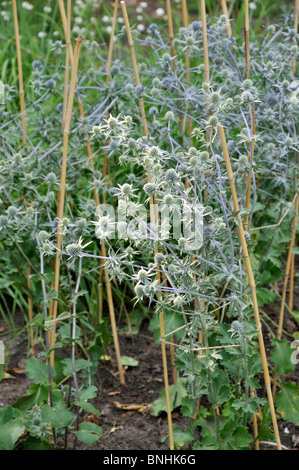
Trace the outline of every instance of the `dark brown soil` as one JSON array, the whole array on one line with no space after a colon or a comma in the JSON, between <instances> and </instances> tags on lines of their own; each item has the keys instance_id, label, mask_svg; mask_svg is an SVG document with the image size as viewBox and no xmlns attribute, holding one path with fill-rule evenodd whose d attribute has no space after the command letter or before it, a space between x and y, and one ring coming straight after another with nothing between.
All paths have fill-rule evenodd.
<instances>
[{"instance_id":1,"label":"dark brown soil","mask_svg":"<svg viewBox=\"0 0 299 470\"><path fill-rule=\"evenodd\" d=\"M148 329L148 322L144 321L137 336L124 333L119 334L120 347L122 355L133 357L139 361L138 367L127 367L125 378L126 384L120 385L112 346L107 353L111 355L113 361L101 361L95 379L95 384L98 389L98 396L91 402L101 412L101 416L86 414L81 416L81 420L89 420L102 426L103 434L96 444L91 446L78 442L76 448L80 450L164 450L168 449L167 442L161 442L168 432L167 416L164 412L159 418L151 416L151 404L158 398L159 394L164 387L161 346L154 341L152 334ZM27 349L27 336L20 336L17 342L10 347L10 358L7 371L12 377L0 381L0 408L14 403L20 396L24 395L31 382L24 373ZM282 444L289 450L299 450L299 427L280 419L279 426ZM178 426L183 430L187 425L186 419L176 409L173 413L173 427ZM264 309L273 321L277 322L279 307L278 303L269 305ZM297 326L290 316L285 315L284 329L291 334L297 330ZM271 336L267 328L263 326L264 339L267 353L270 359L271 347ZM287 381L291 380L299 384L298 365L296 371L283 379ZM125 405L143 405L140 410L127 410ZM262 444L260 449L269 450L273 449L271 445ZM171 376L171 369L169 363L169 382L172 383ZM295 298L295 306L298 305L298 292ZM275 333L275 325L270 326ZM0 327L5 324L0 320ZM122 405L123 409L119 408L117 404ZM72 448L72 441L68 448Z\"/></svg>"}]
</instances>

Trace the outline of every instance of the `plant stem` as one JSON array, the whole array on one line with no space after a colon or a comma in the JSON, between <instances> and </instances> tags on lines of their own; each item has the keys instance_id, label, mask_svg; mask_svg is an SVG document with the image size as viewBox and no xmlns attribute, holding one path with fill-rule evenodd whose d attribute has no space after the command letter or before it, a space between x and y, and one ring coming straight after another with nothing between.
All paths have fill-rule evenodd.
<instances>
[{"instance_id":1,"label":"plant stem","mask_svg":"<svg viewBox=\"0 0 299 470\"><path fill-rule=\"evenodd\" d=\"M226 165L226 168L230 185L234 208L234 210L239 221L238 228L238 232L243 254L244 262L246 270L251 291L252 300L255 319L256 328L258 331L258 340L264 375L264 378L267 394L272 420L274 431L278 449L281 450L281 445L273 399L271 388L271 384L265 348L260 319L256 291L256 287L254 278L246 240L244 232L236 190L234 182L234 177L228 152L224 130L222 126L218 127L219 132Z\"/></svg>"}]
</instances>

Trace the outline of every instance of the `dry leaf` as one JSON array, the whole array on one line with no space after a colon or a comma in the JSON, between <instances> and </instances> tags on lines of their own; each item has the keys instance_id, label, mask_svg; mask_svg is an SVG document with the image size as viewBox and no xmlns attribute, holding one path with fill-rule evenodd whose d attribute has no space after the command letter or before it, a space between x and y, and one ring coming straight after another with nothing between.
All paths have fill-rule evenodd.
<instances>
[{"instance_id":1,"label":"dry leaf","mask_svg":"<svg viewBox=\"0 0 299 470\"><path fill-rule=\"evenodd\" d=\"M110 392L109 391L108 396L113 396L117 395L121 393L120 391L112 391L114 392Z\"/></svg>"},{"instance_id":2,"label":"dry leaf","mask_svg":"<svg viewBox=\"0 0 299 470\"><path fill-rule=\"evenodd\" d=\"M111 356L107 355L102 355L100 358L100 360L106 361L110 361L111 360Z\"/></svg>"},{"instance_id":3,"label":"dry leaf","mask_svg":"<svg viewBox=\"0 0 299 470\"><path fill-rule=\"evenodd\" d=\"M8 373L6 372L4 372L3 375L2 380L9 379L14 379L14 377Z\"/></svg>"},{"instance_id":4,"label":"dry leaf","mask_svg":"<svg viewBox=\"0 0 299 470\"><path fill-rule=\"evenodd\" d=\"M125 410L128 411L137 411L143 414L150 410L151 409L153 405L152 403L134 404L122 404L118 402L113 402L114 405L119 409Z\"/></svg>"},{"instance_id":5,"label":"dry leaf","mask_svg":"<svg viewBox=\"0 0 299 470\"><path fill-rule=\"evenodd\" d=\"M4 332L5 330L5 329L2 325L0 328L0 333Z\"/></svg>"}]
</instances>

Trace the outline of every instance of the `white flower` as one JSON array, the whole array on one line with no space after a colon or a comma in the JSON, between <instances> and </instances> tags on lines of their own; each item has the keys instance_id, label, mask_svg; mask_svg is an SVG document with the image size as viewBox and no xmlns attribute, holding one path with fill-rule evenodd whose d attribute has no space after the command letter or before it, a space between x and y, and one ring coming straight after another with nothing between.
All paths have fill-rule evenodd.
<instances>
[{"instance_id":1,"label":"white flower","mask_svg":"<svg viewBox=\"0 0 299 470\"><path fill-rule=\"evenodd\" d=\"M140 5L141 8L146 9L148 7L148 3L146 2L141 2Z\"/></svg>"},{"instance_id":2,"label":"white flower","mask_svg":"<svg viewBox=\"0 0 299 470\"><path fill-rule=\"evenodd\" d=\"M75 23L79 25L82 24L83 20L82 17L78 17L80 16L76 17L75 16L74 22L75 20Z\"/></svg>"},{"instance_id":3,"label":"white flower","mask_svg":"<svg viewBox=\"0 0 299 470\"><path fill-rule=\"evenodd\" d=\"M42 31L38 33L38 37L41 39L45 37L46 37L47 34L45 34L47 33Z\"/></svg>"},{"instance_id":4,"label":"white flower","mask_svg":"<svg viewBox=\"0 0 299 470\"><path fill-rule=\"evenodd\" d=\"M25 2L22 2L22 7L27 10L29 11L33 10L34 6L28 2L27 1L23 1Z\"/></svg>"},{"instance_id":5,"label":"white flower","mask_svg":"<svg viewBox=\"0 0 299 470\"><path fill-rule=\"evenodd\" d=\"M143 16L141 15L137 15L137 19L138 21L142 21L143 20Z\"/></svg>"},{"instance_id":6,"label":"white flower","mask_svg":"<svg viewBox=\"0 0 299 470\"><path fill-rule=\"evenodd\" d=\"M162 8L157 8L156 10L156 14L159 18L160 17L164 16L165 12L166 11Z\"/></svg>"},{"instance_id":7,"label":"white flower","mask_svg":"<svg viewBox=\"0 0 299 470\"><path fill-rule=\"evenodd\" d=\"M139 32L143 32L145 30L145 26L143 24L139 24L137 25L137 29Z\"/></svg>"},{"instance_id":8,"label":"white flower","mask_svg":"<svg viewBox=\"0 0 299 470\"><path fill-rule=\"evenodd\" d=\"M108 34L111 34L112 30L112 25L111 27L110 25L106 27L106 30Z\"/></svg>"},{"instance_id":9,"label":"white flower","mask_svg":"<svg viewBox=\"0 0 299 470\"><path fill-rule=\"evenodd\" d=\"M124 19L121 17L120 16L117 20L119 24L123 24L124 23Z\"/></svg>"},{"instance_id":10,"label":"white flower","mask_svg":"<svg viewBox=\"0 0 299 470\"><path fill-rule=\"evenodd\" d=\"M136 13L140 14L143 13L143 10L141 6L138 6L136 9Z\"/></svg>"},{"instance_id":11,"label":"white flower","mask_svg":"<svg viewBox=\"0 0 299 470\"><path fill-rule=\"evenodd\" d=\"M249 9L254 10L258 7L256 5L254 2L250 2L249 5Z\"/></svg>"},{"instance_id":12,"label":"white flower","mask_svg":"<svg viewBox=\"0 0 299 470\"><path fill-rule=\"evenodd\" d=\"M50 6L45 6L43 10L45 13L51 13L52 9Z\"/></svg>"},{"instance_id":13,"label":"white flower","mask_svg":"<svg viewBox=\"0 0 299 470\"><path fill-rule=\"evenodd\" d=\"M102 19L103 23L109 23L110 21L110 17L106 15L104 15Z\"/></svg>"}]
</instances>

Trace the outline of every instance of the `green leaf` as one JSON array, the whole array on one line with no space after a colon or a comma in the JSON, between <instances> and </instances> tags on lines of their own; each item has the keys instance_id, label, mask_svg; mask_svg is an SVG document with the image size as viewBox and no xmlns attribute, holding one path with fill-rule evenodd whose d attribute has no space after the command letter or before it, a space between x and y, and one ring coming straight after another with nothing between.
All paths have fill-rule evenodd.
<instances>
[{"instance_id":1,"label":"green leaf","mask_svg":"<svg viewBox=\"0 0 299 470\"><path fill-rule=\"evenodd\" d=\"M13 450L15 444L24 432L25 428L22 417L17 418L7 422L0 427L0 450Z\"/></svg>"},{"instance_id":2,"label":"green leaf","mask_svg":"<svg viewBox=\"0 0 299 470\"><path fill-rule=\"evenodd\" d=\"M97 387L93 385L90 385L85 389L81 391L80 389L80 402L88 401L88 400L93 398L97 396Z\"/></svg>"},{"instance_id":3,"label":"green leaf","mask_svg":"<svg viewBox=\"0 0 299 470\"><path fill-rule=\"evenodd\" d=\"M134 367L138 366L139 362L139 361L131 357L127 356L121 356L121 361L123 366L129 366Z\"/></svg>"},{"instance_id":4,"label":"green leaf","mask_svg":"<svg viewBox=\"0 0 299 470\"><path fill-rule=\"evenodd\" d=\"M100 416L101 413L90 403L86 402L80 402L79 405L79 407L83 409L89 413L92 413L98 415L96 416Z\"/></svg>"},{"instance_id":5,"label":"green leaf","mask_svg":"<svg viewBox=\"0 0 299 470\"><path fill-rule=\"evenodd\" d=\"M29 378L32 379L35 384L38 384L43 385L48 384L49 377L48 374L48 367L46 363L38 359L34 358L29 358L26 363L26 373ZM55 376L55 372L52 368L51 370L51 374L52 378Z\"/></svg>"},{"instance_id":6,"label":"green leaf","mask_svg":"<svg viewBox=\"0 0 299 470\"><path fill-rule=\"evenodd\" d=\"M296 255L299 255L299 246L296 247L295 245L292 250L292 253Z\"/></svg>"},{"instance_id":7,"label":"green leaf","mask_svg":"<svg viewBox=\"0 0 299 470\"><path fill-rule=\"evenodd\" d=\"M70 358L66 358L61 361L64 365L63 372L66 376L73 376L72 359ZM92 366L92 362L84 359L79 359L75 360L75 371L78 372L83 369L85 369L88 367Z\"/></svg>"},{"instance_id":8,"label":"green leaf","mask_svg":"<svg viewBox=\"0 0 299 470\"><path fill-rule=\"evenodd\" d=\"M179 328L183 326L185 323L182 315L176 312L166 312L164 315L164 321L165 335L166 335ZM152 331L156 342L160 343L160 326L159 315L154 315L151 320L149 326L150 331ZM173 335L179 340L184 334L184 329L182 329L177 332Z\"/></svg>"},{"instance_id":9,"label":"green leaf","mask_svg":"<svg viewBox=\"0 0 299 470\"><path fill-rule=\"evenodd\" d=\"M174 446L175 450L180 450L184 445L189 444L193 441L194 437L193 436L192 430L188 427L185 431L180 431L182 430L178 427L174 427L176 428L173 428L173 434ZM164 438L162 440L163 443L168 437L168 436Z\"/></svg>"},{"instance_id":10,"label":"green leaf","mask_svg":"<svg viewBox=\"0 0 299 470\"><path fill-rule=\"evenodd\" d=\"M62 401L52 407L46 404L42 407L41 414L42 419L51 424L55 428L63 428L69 426L72 422L75 416L68 410L66 406Z\"/></svg>"},{"instance_id":11,"label":"green leaf","mask_svg":"<svg viewBox=\"0 0 299 470\"><path fill-rule=\"evenodd\" d=\"M54 450L53 446L50 445L47 441L31 436L29 436L25 441L23 449L26 450Z\"/></svg>"},{"instance_id":12,"label":"green leaf","mask_svg":"<svg viewBox=\"0 0 299 470\"><path fill-rule=\"evenodd\" d=\"M290 421L296 425L299 425L299 388L293 381L288 383L283 383L279 384L280 388L279 392L276 396L275 403L277 407L277 410L281 415L284 420Z\"/></svg>"},{"instance_id":13,"label":"green leaf","mask_svg":"<svg viewBox=\"0 0 299 470\"><path fill-rule=\"evenodd\" d=\"M218 406L224 403L229 400L230 396L230 386L227 384L229 383L228 374L223 370L219 370L219 372L217 376L213 379L213 389L214 395L215 405Z\"/></svg>"},{"instance_id":14,"label":"green leaf","mask_svg":"<svg viewBox=\"0 0 299 470\"><path fill-rule=\"evenodd\" d=\"M176 385L171 385L169 388L170 401L171 409L172 410L176 408L182 404L182 399L187 396L187 392L185 387L186 383L186 379L179 378ZM159 416L163 412L167 412L166 400L165 393L165 389L163 389L158 398L154 403L152 410L152 416Z\"/></svg>"},{"instance_id":15,"label":"green leaf","mask_svg":"<svg viewBox=\"0 0 299 470\"><path fill-rule=\"evenodd\" d=\"M82 423L81 423L79 431L76 432L77 437L83 442L87 444L92 444L94 443L101 437L102 433L102 428L99 426L93 423L89 422L84 422Z\"/></svg>"},{"instance_id":16,"label":"green leaf","mask_svg":"<svg viewBox=\"0 0 299 470\"><path fill-rule=\"evenodd\" d=\"M27 410L31 408L36 404L40 405L47 402L49 394L49 387L46 385L41 385L35 384L28 388L25 396L19 397L15 404L13 405L15 409L23 410Z\"/></svg>"},{"instance_id":17,"label":"green leaf","mask_svg":"<svg viewBox=\"0 0 299 470\"><path fill-rule=\"evenodd\" d=\"M295 310L294 310L290 312L296 322L299 324L299 311Z\"/></svg>"},{"instance_id":18,"label":"green leaf","mask_svg":"<svg viewBox=\"0 0 299 470\"><path fill-rule=\"evenodd\" d=\"M277 294L276 293L269 290L266 288L260 287L256 289L257 298L258 302L258 306L261 307L266 304L268 304L274 302L277 296Z\"/></svg>"},{"instance_id":19,"label":"green leaf","mask_svg":"<svg viewBox=\"0 0 299 470\"><path fill-rule=\"evenodd\" d=\"M18 410L16 410L13 406L9 405L9 406L0 409L0 426L1 426L14 419L18 418L22 416L22 413Z\"/></svg>"},{"instance_id":20,"label":"green leaf","mask_svg":"<svg viewBox=\"0 0 299 470\"><path fill-rule=\"evenodd\" d=\"M249 435L246 428L240 426L235 428L233 432L229 429L222 430L220 434L221 439L220 444L219 450L249 450L249 445L252 440L252 436Z\"/></svg>"},{"instance_id":21,"label":"green leaf","mask_svg":"<svg viewBox=\"0 0 299 470\"><path fill-rule=\"evenodd\" d=\"M290 344L285 340L279 340L274 338L270 341L274 347L271 353L271 357L276 369L276 373L280 375L281 374L287 374L294 371L296 365L292 363L291 358L293 351Z\"/></svg>"}]
</instances>

